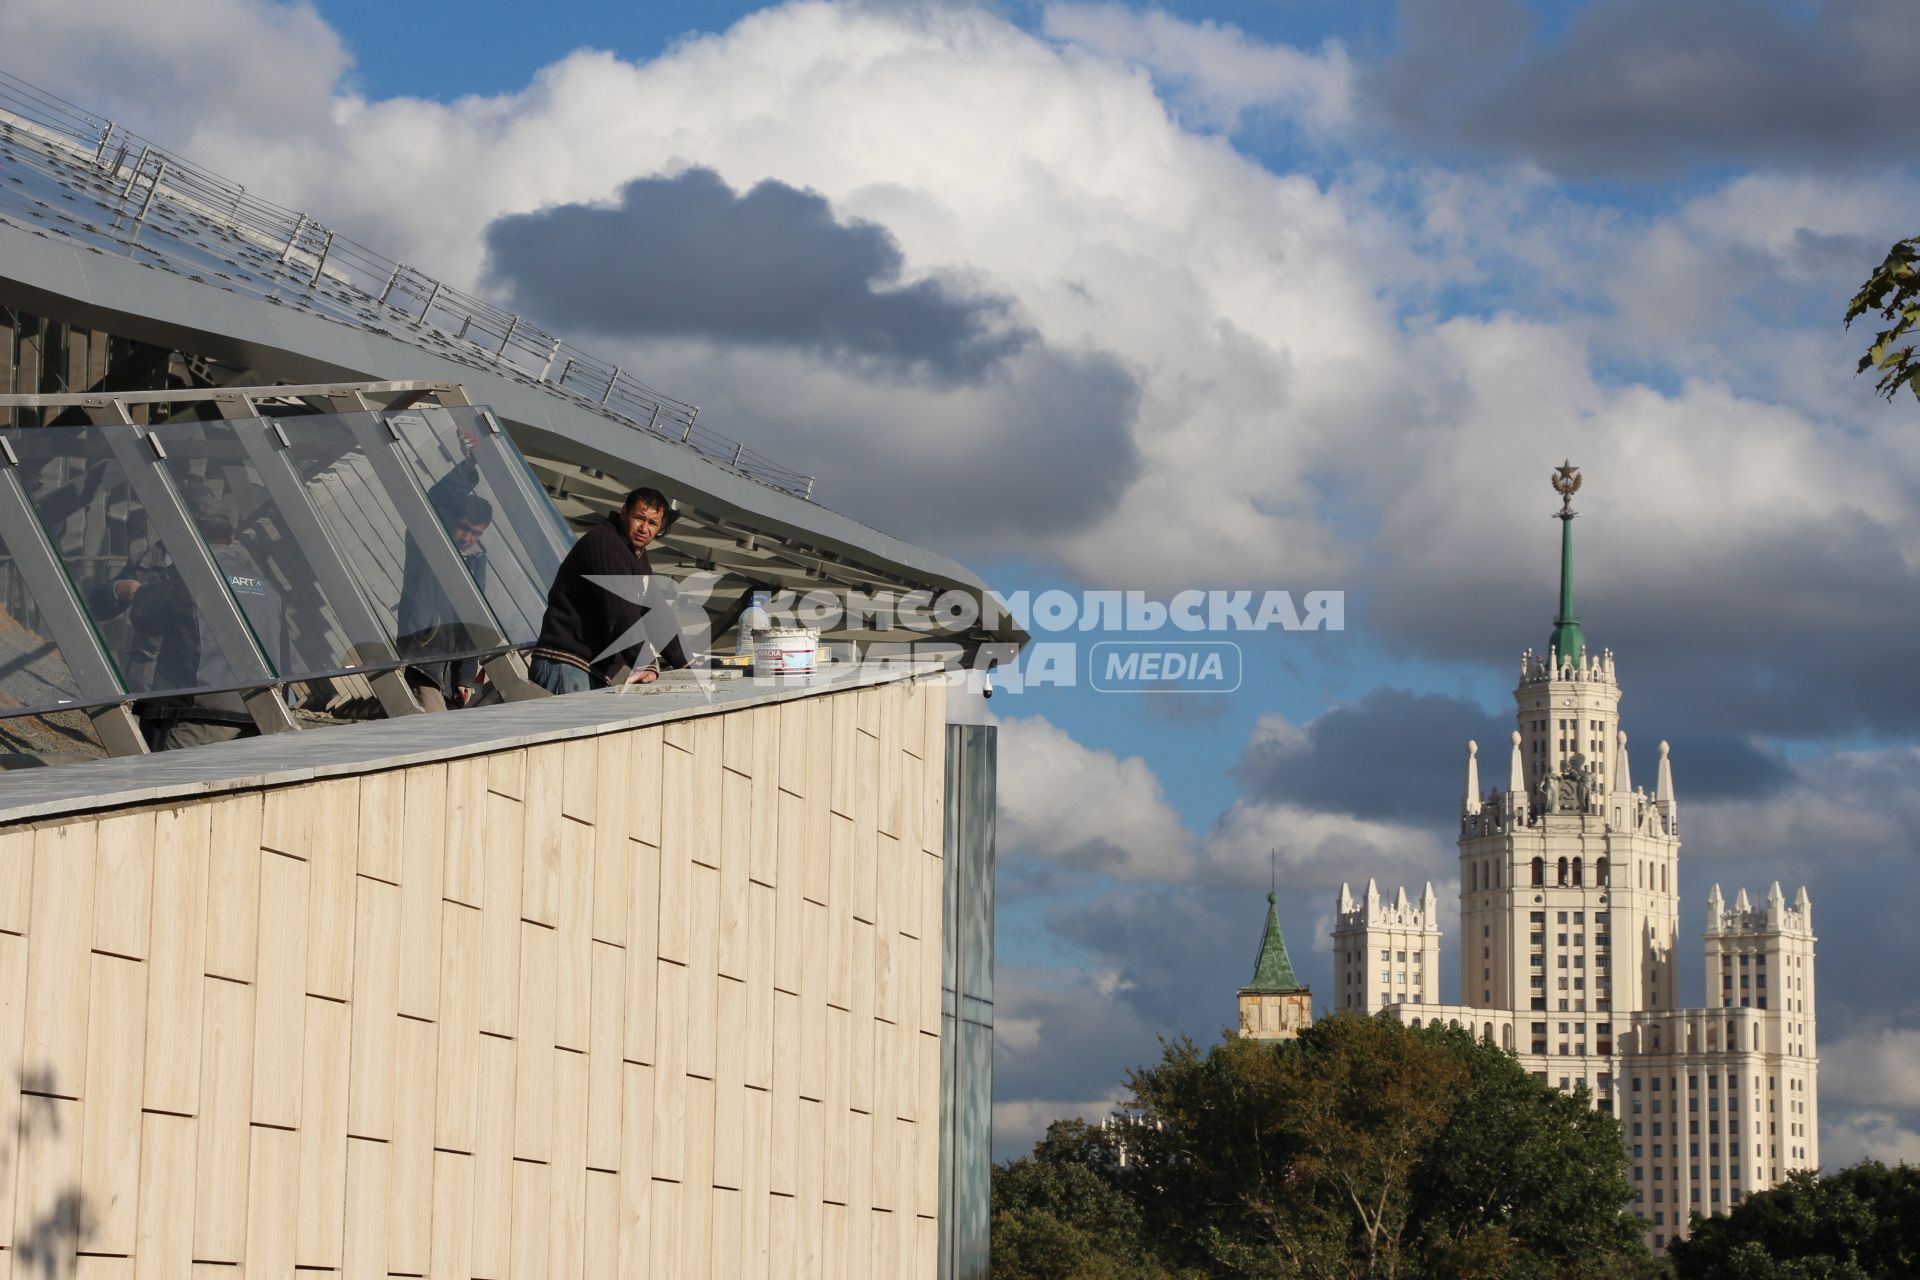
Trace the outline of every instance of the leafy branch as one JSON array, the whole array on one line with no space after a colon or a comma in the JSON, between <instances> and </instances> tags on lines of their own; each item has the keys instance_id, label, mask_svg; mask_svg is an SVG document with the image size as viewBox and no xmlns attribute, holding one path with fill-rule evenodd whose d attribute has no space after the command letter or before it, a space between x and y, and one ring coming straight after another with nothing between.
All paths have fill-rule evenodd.
<instances>
[{"instance_id":1,"label":"leafy branch","mask_svg":"<svg viewBox=\"0 0 1920 1280\"><path fill-rule=\"evenodd\" d=\"M1891 402L1903 385L1920 400L1920 364L1915 358L1914 330L1920 321L1920 236L1897 241L1879 266L1852 299L1844 316L1848 329L1855 318L1874 312L1889 325L1877 333L1871 346L1858 362L1856 375L1876 368L1881 374L1874 390Z\"/></svg>"}]
</instances>

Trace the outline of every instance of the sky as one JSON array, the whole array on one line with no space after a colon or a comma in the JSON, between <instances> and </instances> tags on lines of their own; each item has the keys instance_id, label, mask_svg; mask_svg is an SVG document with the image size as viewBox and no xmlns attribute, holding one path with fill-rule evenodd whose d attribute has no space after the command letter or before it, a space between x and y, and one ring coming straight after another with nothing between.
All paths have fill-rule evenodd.
<instances>
[{"instance_id":1,"label":"sky","mask_svg":"<svg viewBox=\"0 0 1920 1280\"><path fill-rule=\"evenodd\" d=\"M1341 591L1343 629L1208 634L1240 646L1234 692L1168 694L1031 686L990 704L1001 728L994 1149L1015 1156L1055 1117L1102 1114L1165 1035L1217 1036L1252 968L1271 875L1297 970L1329 1002L1328 929L1341 882L1436 887L1452 956L1457 817L1468 741L1504 741L1521 650L1547 643L1559 564L1551 467L1578 464L1577 599L1589 642L1617 655L1632 759L1644 780L1669 739L1682 811L1683 955L1697 956L1707 888L1809 887L1817 932L1824 1161L1920 1157L1920 930L1920 685L1912 636L1920 619L1920 404L1880 402L1852 371L1866 340L1840 324L1847 300L1894 240L1920 231L1920 175L1910 157L1920 10L1908 0L1693 0L1119 3L705 3L413 6L357 0L176 0L162 25L131 0L15 0L0 9L0 63L380 250L508 305L702 409L701 421L808 475L822 503L966 562L1002 592ZM1682 997L1701 1000L1702 961L1684 965Z\"/></svg>"}]
</instances>

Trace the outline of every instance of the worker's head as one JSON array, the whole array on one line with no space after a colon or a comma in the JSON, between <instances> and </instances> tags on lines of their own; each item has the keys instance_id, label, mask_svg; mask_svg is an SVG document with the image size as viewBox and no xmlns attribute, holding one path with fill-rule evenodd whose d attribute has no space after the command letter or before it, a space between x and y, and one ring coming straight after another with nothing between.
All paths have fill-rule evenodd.
<instances>
[{"instance_id":1,"label":"worker's head","mask_svg":"<svg viewBox=\"0 0 1920 1280\"><path fill-rule=\"evenodd\" d=\"M674 515L665 496L656 489L645 487L630 491L616 520L636 552L643 550L653 539L666 531L672 524Z\"/></svg>"},{"instance_id":2,"label":"worker's head","mask_svg":"<svg viewBox=\"0 0 1920 1280\"><path fill-rule=\"evenodd\" d=\"M448 533L457 551L466 556L474 549L493 520L493 509L488 501L476 494L467 494L454 508L448 527Z\"/></svg>"}]
</instances>

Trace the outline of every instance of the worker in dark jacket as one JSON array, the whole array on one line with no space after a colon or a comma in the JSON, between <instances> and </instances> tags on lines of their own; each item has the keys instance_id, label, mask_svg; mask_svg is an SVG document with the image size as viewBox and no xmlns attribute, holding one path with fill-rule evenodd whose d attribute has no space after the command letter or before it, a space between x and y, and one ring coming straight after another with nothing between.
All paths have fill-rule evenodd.
<instances>
[{"instance_id":1,"label":"worker in dark jacket","mask_svg":"<svg viewBox=\"0 0 1920 1280\"><path fill-rule=\"evenodd\" d=\"M620 510L586 532L563 559L552 586L529 671L533 681L555 694L606 686L624 677L643 684L657 679L660 669L688 666L684 643L647 556L645 547L671 525L673 516L664 495L648 487L630 492Z\"/></svg>"}]
</instances>

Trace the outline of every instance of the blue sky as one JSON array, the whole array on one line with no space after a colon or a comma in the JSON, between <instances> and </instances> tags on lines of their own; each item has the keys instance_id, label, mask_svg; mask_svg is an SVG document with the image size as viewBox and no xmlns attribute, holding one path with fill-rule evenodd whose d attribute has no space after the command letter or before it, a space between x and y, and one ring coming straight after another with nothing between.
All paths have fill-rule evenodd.
<instances>
[{"instance_id":1,"label":"blue sky","mask_svg":"<svg viewBox=\"0 0 1920 1280\"><path fill-rule=\"evenodd\" d=\"M1917 964L1920 692L1908 638L1920 608L1920 406L1879 402L1851 372L1863 339L1839 326L1846 299L1920 207L1910 143L1920 12L1906 0L1695 0L1120 3L469 4L459 11L354 1L194 0L165 28L37 0L0 10L0 57L11 71L99 89L89 104L388 253L497 298L702 407L702 420L821 480L821 501L967 562L1003 591L1345 590L1344 632L1241 635L1247 678L1235 694L1181 699L1047 689L994 700L1003 738L996 1147L1015 1154L1054 1116L1097 1113L1162 1032L1215 1033L1254 954L1273 848L1296 967L1330 995L1323 933L1340 880L1434 883L1451 911L1455 817L1467 738L1497 762L1520 650L1544 645L1555 603L1554 464L1580 463L1579 607L1591 643L1617 650L1636 767L1650 779L1656 741L1670 738L1685 816L1685 949L1709 885L1809 884L1819 928L1825 1155L1920 1158L1920 1006L1878 978Z\"/></svg>"}]
</instances>

